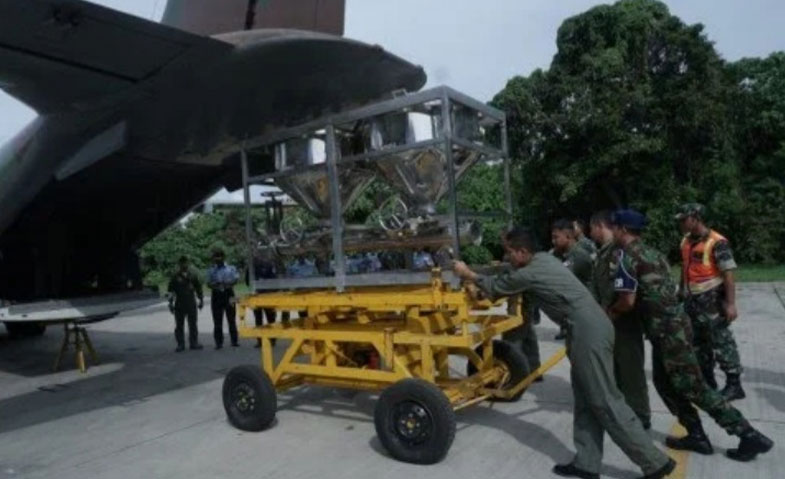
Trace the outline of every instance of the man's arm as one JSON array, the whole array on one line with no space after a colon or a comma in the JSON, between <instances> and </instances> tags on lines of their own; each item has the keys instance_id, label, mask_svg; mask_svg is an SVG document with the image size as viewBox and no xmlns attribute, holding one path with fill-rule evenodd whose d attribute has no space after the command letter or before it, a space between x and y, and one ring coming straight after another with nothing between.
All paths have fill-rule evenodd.
<instances>
[{"instance_id":1,"label":"man's arm","mask_svg":"<svg viewBox=\"0 0 785 479\"><path fill-rule=\"evenodd\" d=\"M732 270L723 271L724 286L725 290L725 315L728 322L732 322L738 317L738 313L735 300L735 278Z\"/></svg>"},{"instance_id":2,"label":"man's arm","mask_svg":"<svg viewBox=\"0 0 785 479\"><path fill-rule=\"evenodd\" d=\"M176 298L175 291L174 281L175 277L172 277L169 282L167 287L168 297L168 307L170 312L174 313L174 303Z\"/></svg>"},{"instance_id":3,"label":"man's arm","mask_svg":"<svg viewBox=\"0 0 785 479\"><path fill-rule=\"evenodd\" d=\"M462 279L469 281L476 282L480 276L473 271L462 261L455 261L453 267L454 273Z\"/></svg>"},{"instance_id":4,"label":"man's arm","mask_svg":"<svg viewBox=\"0 0 785 479\"><path fill-rule=\"evenodd\" d=\"M210 289L215 289L219 286L213 273L214 271L214 267L212 267L207 270L206 276L206 280L207 284Z\"/></svg>"},{"instance_id":5,"label":"man's arm","mask_svg":"<svg viewBox=\"0 0 785 479\"><path fill-rule=\"evenodd\" d=\"M636 300L636 293L624 292L618 292L616 301L608 308L607 312L610 318L614 320L623 314L631 311L634 307Z\"/></svg>"},{"instance_id":6,"label":"man's arm","mask_svg":"<svg viewBox=\"0 0 785 479\"><path fill-rule=\"evenodd\" d=\"M608 308L607 313L613 321L621 315L630 311L634 308L637 298L638 280L635 265L631 257L624 254L623 250L619 250L619 266L616 272L614 280L614 289L616 293L616 301Z\"/></svg>"},{"instance_id":7,"label":"man's arm","mask_svg":"<svg viewBox=\"0 0 785 479\"><path fill-rule=\"evenodd\" d=\"M228 268L229 272L228 284L229 286L233 286L238 282L239 278L239 274L236 268L235 267L230 265Z\"/></svg>"},{"instance_id":8,"label":"man's arm","mask_svg":"<svg viewBox=\"0 0 785 479\"><path fill-rule=\"evenodd\" d=\"M684 265L679 269L679 285L678 296L681 301L685 300L688 293L688 289L686 283L685 284L686 279L684 273Z\"/></svg>"},{"instance_id":9,"label":"man's arm","mask_svg":"<svg viewBox=\"0 0 785 479\"><path fill-rule=\"evenodd\" d=\"M196 273L192 273L192 284L198 299L198 307L201 309L203 306L203 291L201 283Z\"/></svg>"},{"instance_id":10,"label":"man's arm","mask_svg":"<svg viewBox=\"0 0 785 479\"><path fill-rule=\"evenodd\" d=\"M454 272L460 277L465 280L474 282L488 297L494 300L503 297L511 296L528 291L528 283L526 274L520 269L493 276L488 276L480 275L473 271L464 263L460 261L456 261L454 265Z\"/></svg>"},{"instance_id":11,"label":"man's arm","mask_svg":"<svg viewBox=\"0 0 785 479\"><path fill-rule=\"evenodd\" d=\"M712 253L714 262L722 273L724 283L725 301L724 308L725 316L728 322L734 321L738 315L735 299L735 280L733 272L737 267L733 254L728 241L723 240L718 242L714 247Z\"/></svg>"}]
</instances>

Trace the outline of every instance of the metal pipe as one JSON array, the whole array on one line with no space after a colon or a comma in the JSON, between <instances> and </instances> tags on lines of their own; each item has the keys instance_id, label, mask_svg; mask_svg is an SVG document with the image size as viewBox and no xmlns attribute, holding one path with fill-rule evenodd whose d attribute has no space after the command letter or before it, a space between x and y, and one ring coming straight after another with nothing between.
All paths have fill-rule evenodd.
<instances>
[{"instance_id":1,"label":"metal pipe","mask_svg":"<svg viewBox=\"0 0 785 479\"><path fill-rule=\"evenodd\" d=\"M250 187L249 184L249 172L247 152L243 146L240 151L241 160L242 178L243 191L245 211L245 228L247 248L247 274L249 286L253 285L256 279L253 266L254 248L251 209Z\"/></svg>"},{"instance_id":2,"label":"metal pipe","mask_svg":"<svg viewBox=\"0 0 785 479\"><path fill-rule=\"evenodd\" d=\"M442 99L442 117L443 137L444 141L443 145L447 168L449 195L449 204L448 209L451 225L453 240L453 256L456 260L460 260L459 219L457 215L457 192L454 161L452 147L452 135L451 104L448 92L444 89ZM451 285L454 289L460 285L455 281Z\"/></svg>"},{"instance_id":3,"label":"metal pipe","mask_svg":"<svg viewBox=\"0 0 785 479\"><path fill-rule=\"evenodd\" d=\"M508 141L507 123L506 119L502 122L501 131L501 138L503 155L504 175L504 183L506 207L508 218L508 228L512 228L514 219L513 212L513 207L511 185L511 168L509 152L507 141Z\"/></svg>"},{"instance_id":4,"label":"metal pipe","mask_svg":"<svg viewBox=\"0 0 785 479\"><path fill-rule=\"evenodd\" d=\"M329 187L331 219L332 242L335 266L335 287L338 292L343 292L345 288L346 278L344 249L343 244L343 224L341 210L340 188L338 174L337 158L338 154L336 146L335 133L335 127L330 123L326 128L326 159Z\"/></svg>"}]
</instances>

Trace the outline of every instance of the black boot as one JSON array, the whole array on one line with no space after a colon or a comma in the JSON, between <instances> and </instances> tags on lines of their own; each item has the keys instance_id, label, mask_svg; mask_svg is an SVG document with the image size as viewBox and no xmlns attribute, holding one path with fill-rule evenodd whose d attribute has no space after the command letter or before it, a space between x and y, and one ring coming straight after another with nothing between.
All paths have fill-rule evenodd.
<instances>
[{"instance_id":1,"label":"black boot","mask_svg":"<svg viewBox=\"0 0 785 479\"><path fill-rule=\"evenodd\" d=\"M713 366L711 369L707 368L702 370L703 377L705 382L711 389L716 390L718 389L718 384L714 372Z\"/></svg>"},{"instance_id":2,"label":"black boot","mask_svg":"<svg viewBox=\"0 0 785 479\"><path fill-rule=\"evenodd\" d=\"M672 459L668 459L668 462L658 470L650 474L645 475L640 479L663 479L672 472L676 467L677 463Z\"/></svg>"},{"instance_id":3,"label":"black boot","mask_svg":"<svg viewBox=\"0 0 785 479\"><path fill-rule=\"evenodd\" d=\"M556 335L554 339L557 340L562 340L566 339L567 335L567 331L566 327L560 327L559 333Z\"/></svg>"},{"instance_id":4,"label":"black boot","mask_svg":"<svg viewBox=\"0 0 785 479\"><path fill-rule=\"evenodd\" d=\"M707 455L713 454L713 448L703 429L701 423L687 428L689 433L686 436L679 438L672 436L666 437L665 443L668 448L679 450L688 450Z\"/></svg>"},{"instance_id":5,"label":"black boot","mask_svg":"<svg viewBox=\"0 0 785 479\"><path fill-rule=\"evenodd\" d=\"M599 479L599 474L595 473L588 472L578 468L571 463L567 464L561 465L555 465L552 470L556 474L560 476L567 477L577 477L581 479Z\"/></svg>"},{"instance_id":6,"label":"black boot","mask_svg":"<svg viewBox=\"0 0 785 479\"><path fill-rule=\"evenodd\" d=\"M745 462L753 460L759 454L768 452L773 446L773 441L755 429L750 428L747 432L743 433L740 437L740 442L738 448L734 449L728 449L726 453L727 457L738 461Z\"/></svg>"},{"instance_id":7,"label":"black boot","mask_svg":"<svg viewBox=\"0 0 785 479\"><path fill-rule=\"evenodd\" d=\"M728 374L726 380L726 384L721 393L727 401L732 401L741 399L745 399L746 395L741 385L740 380L740 374Z\"/></svg>"}]
</instances>

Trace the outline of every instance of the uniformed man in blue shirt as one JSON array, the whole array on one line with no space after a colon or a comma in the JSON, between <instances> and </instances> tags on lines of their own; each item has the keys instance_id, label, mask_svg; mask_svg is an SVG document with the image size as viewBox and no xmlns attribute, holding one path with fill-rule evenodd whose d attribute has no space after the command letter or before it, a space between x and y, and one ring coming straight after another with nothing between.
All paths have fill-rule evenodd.
<instances>
[{"instance_id":1,"label":"uniformed man in blue shirt","mask_svg":"<svg viewBox=\"0 0 785 479\"><path fill-rule=\"evenodd\" d=\"M223 317L226 316L232 346L237 347L239 346L235 315L234 294L234 286L239 279L239 275L235 267L225 263L225 255L221 249L215 249L212 257L214 264L209 268L207 276L208 284L211 289L211 307L214 325L214 331L215 349L222 349L224 340L223 331Z\"/></svg>"}]
</instances>

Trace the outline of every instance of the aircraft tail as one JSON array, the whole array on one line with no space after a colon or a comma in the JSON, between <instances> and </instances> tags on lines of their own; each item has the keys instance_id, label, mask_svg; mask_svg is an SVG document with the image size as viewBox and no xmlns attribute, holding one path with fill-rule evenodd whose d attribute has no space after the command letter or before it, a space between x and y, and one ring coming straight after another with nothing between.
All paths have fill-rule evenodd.
<instances>
[{"instance_id":1,"label":"aircraft tail","mask_svg":"<svg viewBox=\"0 0 785 479\"><path fill-rule=\"evenodd\" d=\"M169 0L162 20L163 24L201 35L209 35L262 28L288 28L317 31L337 35L344 35L345 0Z\"/></svg>"}]
</instances>

